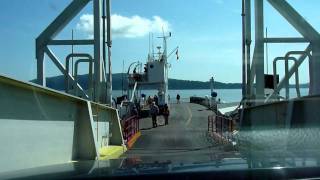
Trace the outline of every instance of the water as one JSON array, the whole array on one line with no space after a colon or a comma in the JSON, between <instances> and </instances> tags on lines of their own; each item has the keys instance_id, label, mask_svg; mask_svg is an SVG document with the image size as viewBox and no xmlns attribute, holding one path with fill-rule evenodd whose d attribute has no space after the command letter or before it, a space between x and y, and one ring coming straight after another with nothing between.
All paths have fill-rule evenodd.
<instances>
[{"instance_id":1,"label":"water","mask_svg":"<svg viewBox=\"0 0 320 180\"><path fill-rule=\"evenodd\" d=\"M190 97L192 96L205 97L206 95L210 96L210 89L200 89L198 90L169 90L169 94L172 100L174 100L177 94L180 94L182 102L183 101L184 101L188 102ZM224 102L239 102L242 97L241 93L242 95L241 89L217 89L214 91L218 93L218 95L217 99L219 98ZM148 98L148 96L153 96L157 94L157 90L142 90L141 93L146 94ZM302 96L304 96L308 94L308 88L301 88L300 91ZM291 88L290 91L290 98L297 97L295 89ZM115 90L114 89L113 94L114 97L121 96L122 94L121 90ZM280 95L284 97L285 96L285 92L283 89L280 93Z\"/></svg>"}]
</instances>

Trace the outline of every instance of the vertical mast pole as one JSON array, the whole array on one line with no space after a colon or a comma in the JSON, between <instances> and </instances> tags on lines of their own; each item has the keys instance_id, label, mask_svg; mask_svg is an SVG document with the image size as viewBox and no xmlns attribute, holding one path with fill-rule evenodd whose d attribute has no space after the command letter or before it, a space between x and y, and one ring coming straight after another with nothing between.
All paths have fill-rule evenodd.
<instances>
[{"instance_id":1,"label":"vertical mast pole","mask_svg":"<svg viewBox=\"0 0 320 180\"><path fill-rule=\"evenodd\" d=\"M256 97L254 97L258 100L264 99L264 9L263 0L255 0L255 50L254 55L255 59L256 83Z\"/></svg>"},{"instance_id":2,"label":"vertical mast pole","mask_svg":"<svg viewBox=\"0 0 320 180\"><path fill-rule=\"evenodd\" d=\"M151 33L151 37L152 47L152 58L154 61L154 46L153 37L153 33Z\"/></svg>"},{"instance_id":3,"label":"vertical mast pole","mask_svg":"<svg viewBox=\"0 0 320 180\"><path fill-rule=\"evenodd\" d=\"M94 101L96 102L105 103L105 89L102 89L106 87L102 86L103 82L104 84L103 73L103 69L101 65L101 47L102 43L101 38L101 9L102 11L101 4L101 0L93 0L94 21Z\"/></svg>"},{"instance_id":4,"label":"vertical mast pole","mask_svg":"<svg viewBox=\"0 0 320 180\"><path fill-rule=\"evenodd\" d=\"M108 54L108 70L109 74L108 79L109 89L108 87L109 96L109 100L110 106L112 103L112 75L111 52L112 41L111 38L111 0L106 0L107 2L106 10L107 14L107 36Z\"/></svg>"},{"instance_id":5,"label":"vertical mast pole","mask_svg":"<svg viewBox=\"0 0 320 180\"><path fill-rule=\"evenodd\" d=\"M212 95L214 87L214 78L212 76L210 80L210 84L211 94L209 95Z\"/></svg>"},{"instance_id":6,"label":"vertical mast pole","mask_svg":"<svg viewBox=\"0 0 320 180\"><path fill-rule=\"evenodd\" d=\"M122 97L124 93L124 61L123 59L122 68Z\"/></svg>"},{"instance_id":7,"label":"vertical mast pole","mask_svg":"<svg viewBox=\"0 0 320 180\"><path fill-rule=\"evenodd\" d=\"M247 94L247 98L250 98L251 96L251 83L250 85L251 79L250 81L251 74L251 70L250 66L251 62L250 59L251 54L250 50L251 42L251 0L245 0L245 4L244 2L245 8L245 34L246 52L246 70L247 84L246 88Z\"/></svg>"},{"instance_id":8,"label":"vertical mast pole","mask_svg":"<svg viewBox=\"0 0 320 180\"><path fill-rule=\"evenodd\" d=\"M246 92L246 84L247 80L246 73L246 56L245 43L246 39L245 34L245 0L242 0L242 15L241 13L242 19L242 99L244 99L245 98L247 93Z\"/></svg>"},{"instance_id":9,"label":"vertical mast pole","mask_svg":"<svg viewBox=\"0 0 320 180\"><path fill-rule=\"evenodd\" d=\"M268 42L265 43L266 55L265 54L266 58L266 69L268 75L268 63L269 65L268 60ZM268 31L267 26L265 30L266 30L265 34L267 40L268 37Z\"/></svg>"},{"instance_id":10,"label":"vertical mast pole","mask_svg":"<svg viewBox=\"0 0 320 180\"><path fill-rule=\"evenodd\" d=\"M105 1L107 0L103 0L102 11L102 21L103 19L102 24L102 29L103 37L102 35L103 41L102 39L103 43L103 56L104 68L106 71L106 22L105 24L106 18L106 3Z\"/></svg>"}]
</instances>

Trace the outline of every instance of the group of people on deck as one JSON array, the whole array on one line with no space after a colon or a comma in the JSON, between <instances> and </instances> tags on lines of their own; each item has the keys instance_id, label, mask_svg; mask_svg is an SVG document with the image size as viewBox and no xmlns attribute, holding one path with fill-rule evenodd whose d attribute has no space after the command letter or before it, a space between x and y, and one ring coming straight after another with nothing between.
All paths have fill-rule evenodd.
<instances>
[{"instance_id":1,"label":"group of people on deck","mask_svg":"<svg viewBox=\"0 0 320 180\"><path fill-rule=\"evenodd\" d=\"M150 112L152 120L152 127L155 128L158 126L157 120L157 116L160 114L160 110L158 106L158 98L156 95L152 98L149 96L147 100L147 103L150 107ZM165 104L163 108L162 114L165 120L165 124L163 125L168 125L168 121L170 113L169 108L167 104Z\"/></svg>"},{"instance_id":2,"label":"group of people on deck","mask_svg":"<svg viewBox=\"0 0 320 180\"><path fill-rule=\"evenodd\" d=\"M150 107L150 112L152 119L152 124L153 128L156 128L158 126L157 121L157 115L158 115L160 111L158 106L157 106L155 102L152 102L151 106ZM167 103L166 105L165 103L164 108L162 114L165 120L165 124L163 125L168 125L168 121L170 113Z\"/></svg>"},{"instance_id":3,"label":"group of people on deck","mask_svg":"<svg viewBox=\"0 0 320 180\"><path fill-rule=\"evenodd\" d=\"M147 100L148 105L150 105L150 112L152 119L152 127L155 128L158 126L157 121L157 117L160 112L158 105L158 98L156 95L152 98L149 96ZM163 125L168 125L168 121L170 113L167 103L166 105L165 103L162 114L165 120L165 124ZM176 98L178 105L180 102L180 96L178 93ZM171 96L168 96L168 100L170 97Z\"/></svg>"}]
</instances>

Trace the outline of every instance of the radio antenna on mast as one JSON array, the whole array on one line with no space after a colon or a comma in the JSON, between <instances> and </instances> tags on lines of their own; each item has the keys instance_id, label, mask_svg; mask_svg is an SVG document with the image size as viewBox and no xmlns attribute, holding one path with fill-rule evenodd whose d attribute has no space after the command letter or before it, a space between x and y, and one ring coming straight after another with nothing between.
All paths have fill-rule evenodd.
<instances>
[{"instance_id":1,"label":"radio antenna on mast","mask_svg":"<svg viewBox=\"0 0 320 180\"><path fill-rule=\"evenodd\" d=\"M151 35L149 31L149 48L148 46L149 50L148 48L149 51L148 54L150 58L151 49L150 51L151 43L150 37Z\"/></svg>"},{"instance_id":2,"label":"radio antenna on mast","mask_svg":"<svg viewBox=\"0 0 320 180\"><path fill-rule=\"evenodd\" d=\"M152 59L154 59L154 46L153 37L153 33L151 33L151 37L152 47Z\"/></svg>"},{"instance_id":3,"label":"radio antenna on mast","mask_svg":"<svg viewBox=\"0 0 320 180\"><path fill-rule=\"evenodd\" d=\"M163 38L165 36L164 29L162 25Z\"/></svg>"}]
</instances>

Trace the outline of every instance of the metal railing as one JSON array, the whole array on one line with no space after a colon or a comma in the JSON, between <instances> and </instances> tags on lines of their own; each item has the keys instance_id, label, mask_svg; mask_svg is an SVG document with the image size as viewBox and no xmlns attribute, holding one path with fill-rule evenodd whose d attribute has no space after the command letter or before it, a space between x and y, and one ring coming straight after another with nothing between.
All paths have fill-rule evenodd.
<instances>
[{"instance_id":1,"label":"metal railing","mask_svg":"<svg viewBox=\"0 0 320 180\"><path fill-rule=\"evenodd\" d=\"M230 117L215 115L211 115L209 116L208 117L208 133L213 134L219 137L221 141L226 140L228 141L232 139L233 137L233 133L235 130L235 121Z\"/></svg>"},{"instance_id":2,"label":"metal railing","mask_svg":"<svg viewBox=\"0 0 320 180\"><path fill-rule=\"evenodd\" d=\"M278 85L273 88L275 88L273 92L265 99L265 103L271 100L279 93L282 88L285 88L286 92L286 98L289 98L289 80L293 74L296 74L296 85L297 93L297 94L301 92L299 92L299 87L297 84L299 84L298 80L299 76L297 75L298 69L307 57L309 58L309 62L312 58L312 57L310 53L311 49L311 48L310 44L305 51L290 51L286 54L284 58L285 62L285 75L282 80L278 83ZM294 60L295 62L293 66L289 69L288 62L291 58L292 60L292 55L302 55L296 60ZM310 83L309 92L310 95L310 87L312 87ZM310 66L309 68L309 73L310 71Z\"/></svg>"},{"instance_id":3,"label":"metal railing","mask_svg":"<svg viewBox=\"0 0 320 180\"><path fill-rule=\"evenodd\" d=\"M130 117L124 120L123 125L123 135L124 139L126 142L127 143L132 139L134 135L140 131L139 126L139 120L138 116L134 116Z\"/></svg>"},{"instance_id":4,"label":"metal railing","mask_svg":"<svg viewBox=\"0 0 320 180\"><path fill-rule=\"evenodd\" d=\"M277 87L277 61L282 60L286 61L285 62L285 76L288 76L289 70L289 68L288 61L291 60L294 62L294 66L296 66L298 61L297 58L293 57L276 57L273 62L273 75L274 79L273 81L274 87ZM298 97L300 97L300 93L299 76L299 72L297 68L295 72L294 71L295 77L295 85L297 96ZM287 79L286 85L285 90L286 88L286 93L285 95L286 99L289 99L289 79Z\"/></svg>"}]
</instances>

